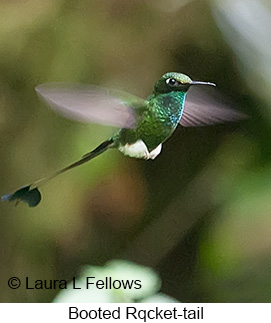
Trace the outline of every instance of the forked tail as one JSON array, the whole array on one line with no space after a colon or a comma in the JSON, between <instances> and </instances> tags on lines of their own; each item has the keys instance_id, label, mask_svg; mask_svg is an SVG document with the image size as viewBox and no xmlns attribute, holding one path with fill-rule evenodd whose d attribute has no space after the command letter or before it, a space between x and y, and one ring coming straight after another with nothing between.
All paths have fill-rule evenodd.
<instances>
[{"instance_id":1,"label":"forked tail","mask_svg":"<svg viewBox=\"0 0 271 323\"><path fill-rule=\"evenodd\" d=\"M27 203L30 207L34 207L38 205L41 200L41 194L39 190L39 187L61 174L65 173L65 172L83 164L87 162L96 157L104 152L108 149L113 147L114 142L113 139L109 139L100 144L97 148L86 154L79 160L69 165L68 166L57 171L52 175L38 180L29 185L23 187L17 190L13 193L4 195L1 197L2 201L11 201L9 202L15 201L17 205L21 201Z\"/></svg>"}]
</instances>

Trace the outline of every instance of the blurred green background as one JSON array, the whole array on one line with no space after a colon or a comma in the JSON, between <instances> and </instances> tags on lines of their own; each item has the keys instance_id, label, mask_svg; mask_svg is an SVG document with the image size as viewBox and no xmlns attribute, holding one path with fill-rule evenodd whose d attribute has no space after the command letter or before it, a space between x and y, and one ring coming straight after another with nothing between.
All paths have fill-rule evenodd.
<instances>
[{"instance_id":1,"label":"blurred green background","mask_svg":"<svg viewBox=\"0 0 271 323\"><path fill-rule=\"evenodd\" d=\"M7 203L0 204L0 302L50 302L56 294L56 290L10 290L7 285L8 278L14 276L34 279L69 279L76 275L83 264L102 265L107 261L118 257L156 268L162 279L162 291L182 302L271 302L271 296L271 29L271 7L269 1L239 0L194 1L182 0L105 0L99 1L23 0L0 2L0 168L1 176L0 195L10 192L77 159L114 133L114 128L76 123L62 118L45 107L37 98L33 88L40 83L62 81L80 82L118 88L146 98L151 92L155 81L167 71L182 71L197 80L216 82L218 90L229 97L233 103L252 117L248 122L199 128L179 128L164 146L161 154L155 161L145 161L128 158L116 151L108 152L87 164L56 179L42 189L44 199L38 207L33 209L21 204L16 207Z\"/></svg>"}]
</instances>

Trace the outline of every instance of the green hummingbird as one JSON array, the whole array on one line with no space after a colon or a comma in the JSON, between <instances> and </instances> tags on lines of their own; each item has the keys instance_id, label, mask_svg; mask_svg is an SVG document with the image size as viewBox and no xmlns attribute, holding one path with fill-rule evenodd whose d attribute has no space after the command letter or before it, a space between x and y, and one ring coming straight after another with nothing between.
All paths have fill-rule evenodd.
<instances>
[{"instance_id":1,"label":"green hummingbird","mask_svg":"<svg viewBox=\"0 0 271 323\"><path fill-rule=\"evenodd\" d=\"M64 168L57 171L51 176L41 179L19 189L13 193L2 196L2 201L23 201L31 207L38 205L41 200L41 195L39 187L53 178L96 157L109 149L115 148L130 157L153 160L160 154L163 144L172 134L179 124L184 127L208 125L230 121L235 121L246 118L244 114L224 106L214 104L209 101L201 94L186 101L187 93L190 87L197 85L215 86L215 83L194 81L185 74L170 72L165 74L155 83L153 92L146 100L121 91L79 84L55 83L48 83L37 86L36 91L39 97L45 101L49 106L64 116L78 121L115 126L121 128L112 137L101 143L98 147L86 154L79 160Z\"/></svg>"}]
</instances>

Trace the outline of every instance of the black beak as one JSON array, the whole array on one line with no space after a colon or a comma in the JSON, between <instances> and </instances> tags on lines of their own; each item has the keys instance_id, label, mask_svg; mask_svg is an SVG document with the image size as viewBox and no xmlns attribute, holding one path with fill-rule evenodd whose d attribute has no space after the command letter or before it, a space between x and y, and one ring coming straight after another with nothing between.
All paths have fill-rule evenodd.
<instances>
[{"instance_id":1,"label":"black beak","mask_svg":"<svg viewBox=\"0 0 271 323\"><path fill-rule=\"evenodd\" d=\"M214 83L208 82L196 81L192 81L191 80L190 85L203 85L216 86L216 84Z\"/></svg>"}]
</instances>

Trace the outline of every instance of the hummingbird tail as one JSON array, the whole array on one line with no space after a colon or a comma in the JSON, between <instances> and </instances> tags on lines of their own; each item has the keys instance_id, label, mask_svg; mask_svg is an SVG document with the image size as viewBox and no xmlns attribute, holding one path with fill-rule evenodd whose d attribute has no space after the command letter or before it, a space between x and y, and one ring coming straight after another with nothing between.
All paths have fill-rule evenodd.
<instances>
[{"instance_id":1,"label":"hummingbird tail","mask_svg":"<svg viewBox=\"0 0 271 323\"><path fill-rule=\"evenodd\" d=\"M21 201L27 203L30 207L34 207L38 205L41 200L41 194L39 190L39 187L44 184L61 174L65 173L65 172L83 164L93 159L104 152L108 149L114 147L114 139L110 139L103 142L96 148L90 152L86 154L79 160L57 171L52 175L38 180L29 185L23 187L19 189L13 193L4 195L1 197L2 201L11 201L9 202L15 201L17 205Z\"/></svg>"},{"instance_id":2,"label":"hummingbird tail","mask_svg":"<svg viewBox=\"0 0 271 323\"><path fill-rule=\"evenodd\" d=\"M79 160L58 171L49 178L46 181L46 182L51 179L65 172L83 164L87 162L101 154L110 148L113 148L114 141L112 138L101 143L100 145L90 152L82 156L83 157Z\"/></svg>"}]
</instances>

